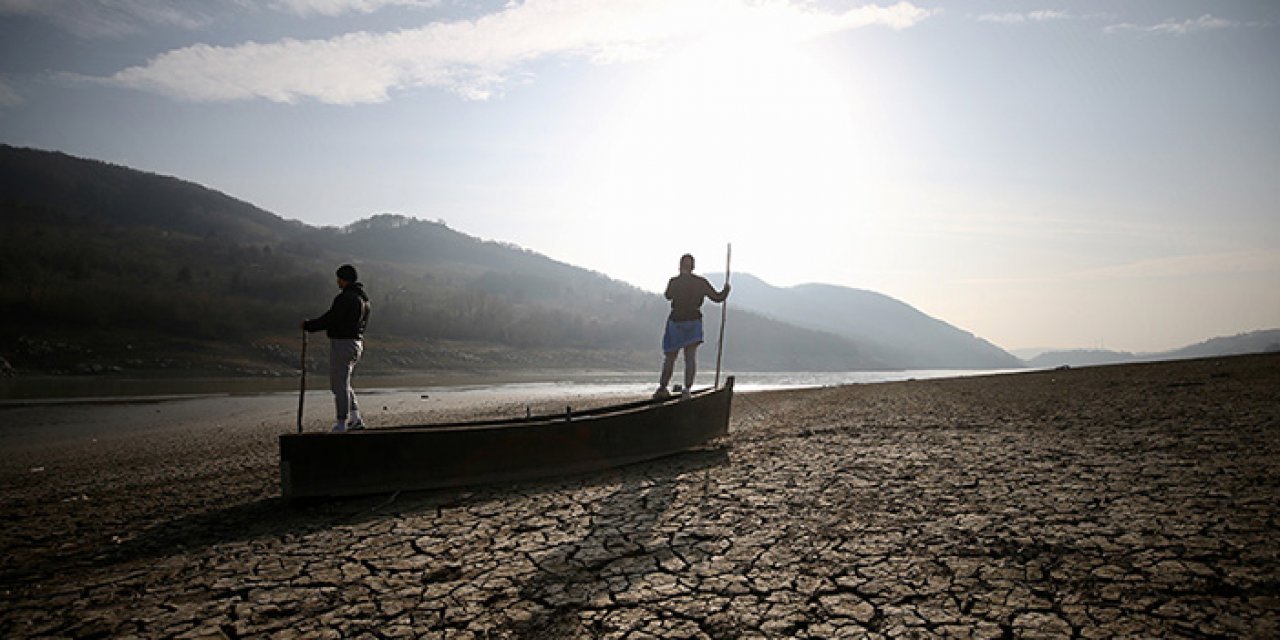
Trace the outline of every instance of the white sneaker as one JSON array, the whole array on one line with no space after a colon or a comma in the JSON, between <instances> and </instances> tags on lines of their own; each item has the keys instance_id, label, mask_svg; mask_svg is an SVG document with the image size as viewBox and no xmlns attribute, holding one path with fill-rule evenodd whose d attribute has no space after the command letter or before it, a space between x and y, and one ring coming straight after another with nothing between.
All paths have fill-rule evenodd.
<instances>
[{"instance_id":1,"label":"white sneaker","mask_svg":"<svg viewBox=\"0 0 1280 640\"><path fill-rule=\"evenodd\" d=\"M346 425L347 430L352 431L365 429L365 423L361 419L357 418L348 422Z\"/></svg>"},{"instance_id":2,"label":"white sneaker","mask_svg":"<svg viewBox=\"0 0 1280 640\"><path fill-rule=\"evenodd\" d=\"M347 431L347 425L345 421L337 421L331 430L332 433L342 433Z\"/></svg>"}]
</instances>

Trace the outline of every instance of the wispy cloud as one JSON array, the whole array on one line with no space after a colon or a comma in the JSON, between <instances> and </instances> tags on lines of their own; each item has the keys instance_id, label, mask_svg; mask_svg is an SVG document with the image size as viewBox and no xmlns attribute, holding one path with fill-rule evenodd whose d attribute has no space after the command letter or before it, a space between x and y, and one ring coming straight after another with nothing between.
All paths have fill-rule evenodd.
<instances>
[{"instance_id":1,"label":"wispy cloud","mask_svg":"<svg viewBox=\"0 0 1280 640\"><path fill-rule=\"evenodd\" d=\"M47 21L62 29L85 38L114 38L132 35L153 27L177 27L187 29L197 29L207 25L211 19L198 8L199 3L165 0L0 0L0 16L7 15L27 16Z\"/></svg>"},{"instance_id":2,"label":"wispy cloud","mask_svg":"<svg viewBox=\"0 0 1280 640\"><path fill-rule=\"evenodd\" d=\"M979 21L1003 24L1022 24L1032 22L1043 22L1067 19L1071 17L1067 12L1056 10L1037 10L1029 12L997 13L989 13L978 16Z\"/></svg>"},{"instance_id":3,"label":"wispy cloud","mask_svg":"<svg viewBox=\"0 0 1280 640\"><path fill-rule=\"evenodd\" d=\"M1105 33L1120 33L1133 32L1145 34L1166 35L1185 35L1198 32L1221 29L1236 28L1243 26L1241 22L1216 17L1210 14L1204 14L1198 18L1179 21L1171 18L1155 25L1141 25L1129 23L1112 24L1104 28Z\"/></svg>"},{"instance_id":4,"label":"wispy cloud","mask_svg":"<svg viewBox=\"0 0 1280 640\"><path fill-rule=\"evenodd\" d=\"M408 7L427 8L441 5L441 0L101 0L0 0L0 15L23 16L41 19L78 36L89 38L115 38L135 35L153 28L175 27L192 30L204 28L213 23L218 15L245 10L269 10L293 14L301 17L316 16L334 17L352 13L370 14L388 7Z\"/></svg>"},{"instance_id":5,"label":"wispy cloud","mask_svg":"<svg viewBox=\"0 0 1280 640\"><path fill-rule=\"evenodd\" d=\"M840 12L823 12L807 2L757 2L745 0L529 0L471 20L433 23L423 27L386 33L354 32L323 40L288 40L223 47L200 44L163 53L142 66L128 68L100 81L196 101L267 100L285 103L308 99L337 104L385 102L393 91L422 87L443 88L469 99L483 100L498 92L509 77L520 73L530 62L554 56L574 56L600 63L653 55L674 42L745 30L760 38L809 38L876 25L897 29L912 27L933 13L904 1L890 6L867 5Z\"/></svg>"},{"instance_id":6,"label":"wispy cloud","mask_svg":"<svg viewBox=\"0 0 1280 640\"><path fill-rule=\"evenodd\" d=\"M0 78L0 108L16 106L21 104L24 100L16 91Z\"/></svg>"},{"instance_id":7,"label":"wispy cloud","mask_svg":"<svg viewBox=\"0 0 1280 640\"><path fill-rule=\"evenodd\" d=\"M336 16L352 12L368 14L389 6L432 7L440 5L440 0L273 0L271 4L277 9L294 13L303 16L315 14L326 16Z\"/></svg>"}]
</instances>

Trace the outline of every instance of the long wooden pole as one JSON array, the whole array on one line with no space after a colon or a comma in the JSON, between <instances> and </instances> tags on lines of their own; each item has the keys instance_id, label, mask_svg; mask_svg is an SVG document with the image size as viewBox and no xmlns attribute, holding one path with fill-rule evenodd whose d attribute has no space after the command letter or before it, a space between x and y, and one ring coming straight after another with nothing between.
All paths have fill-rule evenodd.
<instances>
[{"instance_id":1,"label":"long wooden pole","mask_svg":"<svg viewBox=\"0 0 1280 640\"><path fill-rule=\"evenodd\" d=\"M727 298L721 305L722 310L718 341L715 382L713 388L719 388L721 369L721 364L727 315ZM727 287L730 279L731 243L727 244L726 267L724 286Z\"/></svg>"},{"instance_id":2,"label":"long wooden pole","mask_svg":"<svg viewBox=\"0 0 1280 640\"><path fill-rule=\"evenodd\" d=\"M297 432L302 434L303 428L303 417L306 386L306 373L307 365L306 361L307 341L307 333L304 328L302 334L301 369L301 379L299 399L297 419Z\"/></svg>"}]
</instances>

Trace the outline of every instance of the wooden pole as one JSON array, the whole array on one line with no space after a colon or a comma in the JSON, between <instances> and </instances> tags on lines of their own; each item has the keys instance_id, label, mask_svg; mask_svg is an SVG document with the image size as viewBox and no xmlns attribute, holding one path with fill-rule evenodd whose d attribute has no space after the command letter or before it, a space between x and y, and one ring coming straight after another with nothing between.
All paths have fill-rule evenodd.
<instances>
[{"instance_id":1,"label":"wooden pole","mask_svg":"<svg viewBox=\"0 0 1280 640\"><path fill-rule=\"evenodd\" d=\"M307 341L307 333L305 328L302 333L301 368L301 379L299 399L297 419L297 433L303 433L303 419L304 405L306 386L306 373L307 365L306 361Z\"/></svg>"},{"instance_id":2,"label":"wooden pole","mask_svg":"<svg viewBox=\"0 0 1280 640\"><path fill-rule=\"evenodd\" d=\"M722 355L724 342L725 329L725 325L727 317L727 298L722 304L721 308L722 310L718 341L715 382L713 388L719 388ZM727 287L730 279L731 243L727 244L726 267L726 272L724 286Z\"/></svg>"}]
</instances>

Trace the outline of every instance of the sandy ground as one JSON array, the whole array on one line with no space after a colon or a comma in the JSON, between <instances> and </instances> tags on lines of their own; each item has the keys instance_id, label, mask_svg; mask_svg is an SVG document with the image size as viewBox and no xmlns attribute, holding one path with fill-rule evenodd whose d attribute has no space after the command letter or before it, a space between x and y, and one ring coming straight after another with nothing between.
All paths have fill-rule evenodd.
<instances>
[{"instance_id":1,"label":"sandy ground","mask_svg":"<svg viewBox=\"0 0 1280 640\"><path fill-rule=\"evenodd\" d=\"M706 450L603 473L538 482L294 504L279 498L276 435L293 428L297 399L284 396L207 398L149 404L14 408L0 410L0 592L0 637L741 637L1278 637L1280 623L1280 355L737 395L730 436ZM364 400L382 423L437 420L467 414L523 413L526 401L498 397L454 403L391 395ZM559 397L537 399L547 407L603 401ZM307 427L324 428L320 409Z\"/></svg>"}]
</instances>

